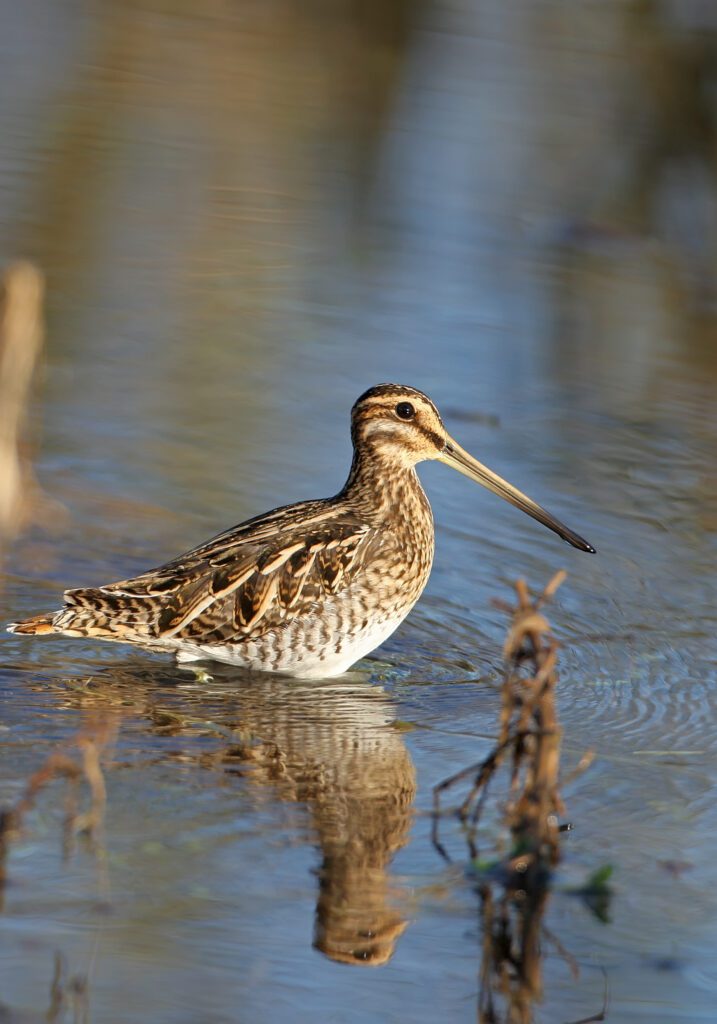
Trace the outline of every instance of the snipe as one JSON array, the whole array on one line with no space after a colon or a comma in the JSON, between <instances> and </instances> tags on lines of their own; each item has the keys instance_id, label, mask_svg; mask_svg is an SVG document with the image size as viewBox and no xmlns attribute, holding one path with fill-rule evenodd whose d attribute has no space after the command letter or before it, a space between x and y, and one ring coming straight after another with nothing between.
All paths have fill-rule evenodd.
<instances>
[{"instance_id":1,"label":"snipe","mask_svg":"<svg viewBox=\"0 0 717 1024\"><path fill-rule=\"evenodd\" d=\"M335 497L281 507L236 526L160 567L127 580L98 587L66 590L62 609L9 625L13 633L85 636L174 652L180 661L211 659L253 669L307 678L339 675L386 639L410 611L427 583L435 548L432 512L414 467L425 459L441 460L523 510L580 550L591 552L595 549L537 504L473 458L448 435L436 408L426 395L410 387L384 383L365 392L353 406L351 426L354 455L347 483Z\"/></svg>"}]
</instances>

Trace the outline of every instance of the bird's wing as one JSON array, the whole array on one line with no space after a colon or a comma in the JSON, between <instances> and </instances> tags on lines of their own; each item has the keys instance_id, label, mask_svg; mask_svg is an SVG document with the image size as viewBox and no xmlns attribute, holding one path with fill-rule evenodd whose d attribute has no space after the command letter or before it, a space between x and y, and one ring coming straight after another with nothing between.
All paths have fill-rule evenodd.
<instances>
[{"instance_id":1,"label":"bird's wing","mask_svg":"<svg viewBox=\"0 0 717 1024\"><path fill-rule=\"evenodd\" d=\"M328 502L311 502L270 512L224 533L164 565L136 577L100 587L71 590L64 593L67 612L89 626L107 627L114 635L135 639L160 640L182 639L197 643L224 643L257 636L296 617L311 604L346 588L377 543L384 543L376 530L350 512L337 510Z\"/></svg>"}]
</instances>

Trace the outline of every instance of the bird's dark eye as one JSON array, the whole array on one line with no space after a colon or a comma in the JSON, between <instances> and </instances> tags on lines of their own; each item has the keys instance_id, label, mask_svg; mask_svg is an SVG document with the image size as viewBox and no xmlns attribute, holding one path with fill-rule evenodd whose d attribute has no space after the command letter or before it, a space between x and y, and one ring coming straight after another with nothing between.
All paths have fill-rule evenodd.
<instances>
[{"instance_id":1,"label":"bird's dark eye","mask_svg":"<svg viewBox=\"0 0 717 1024\"><path fill-rule=\"evenodd\" d=\"M396 405L395 411L398 417L405 420L411 420L415 415L415 410L413 405L408 402L401 402Z\"/></svg>"}]
</instances>

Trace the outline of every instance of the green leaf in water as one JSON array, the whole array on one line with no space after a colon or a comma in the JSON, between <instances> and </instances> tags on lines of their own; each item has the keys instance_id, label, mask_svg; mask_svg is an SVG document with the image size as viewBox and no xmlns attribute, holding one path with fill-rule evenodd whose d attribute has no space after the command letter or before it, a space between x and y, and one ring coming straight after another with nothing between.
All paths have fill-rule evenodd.
<instances>
[{"instance_id":1,"label":"green leaf in water","mask_svg":"<svg viewBox=\"0 0 717 1024\"><path fill-rule=\"evenodd\" d=\"M587 877L585 884L576 892L595 917L603 923L609 923L610 919L609 912L613 891L608 882L614 873L612 864L606 864L597 869Z\"/></svg>"},{"instance_id":2,"label":"green leaf in water","mask_svg":"<svg viewBox=\"0 0 717 1024\"><path fill-rule=\"evenodd\" d=\"M475 858L471 863L472 870L478 874L485 875L492 873L499 865L500 861L496 859L480 858Z\"/></svg>"},{"instance_id":3,"label":"green leaf in water","mask_svg":"<svg viewBox=\"0 0 717 1024\"><path fill-rule=\"evenodd\" d=\"M609 864L605 864L593 872L589 875L583 888L583 892L596 892L605 890L608 882L613 874L613 865Z\"/></svg>"}]
</instances>

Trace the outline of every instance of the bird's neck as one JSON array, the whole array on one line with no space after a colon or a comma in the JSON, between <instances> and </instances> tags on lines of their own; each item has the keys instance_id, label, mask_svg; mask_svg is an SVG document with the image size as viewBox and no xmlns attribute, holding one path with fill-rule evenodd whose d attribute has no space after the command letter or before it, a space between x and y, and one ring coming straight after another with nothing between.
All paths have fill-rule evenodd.
<instances>
[{"instance_id":1,"label":"bird's neck","mask_svg":"<svg viewBox=\"0 0 717 1024\"><path fill-rule=\"evenodd\" d=\"M389 519L405 518L409 519L426 518L432 519L430 505L420 482L414 466L401 464L379 452L370 450L355 450L350 472L341 494L372 521L380 522Z\"/></svg>"}]
</instances>

